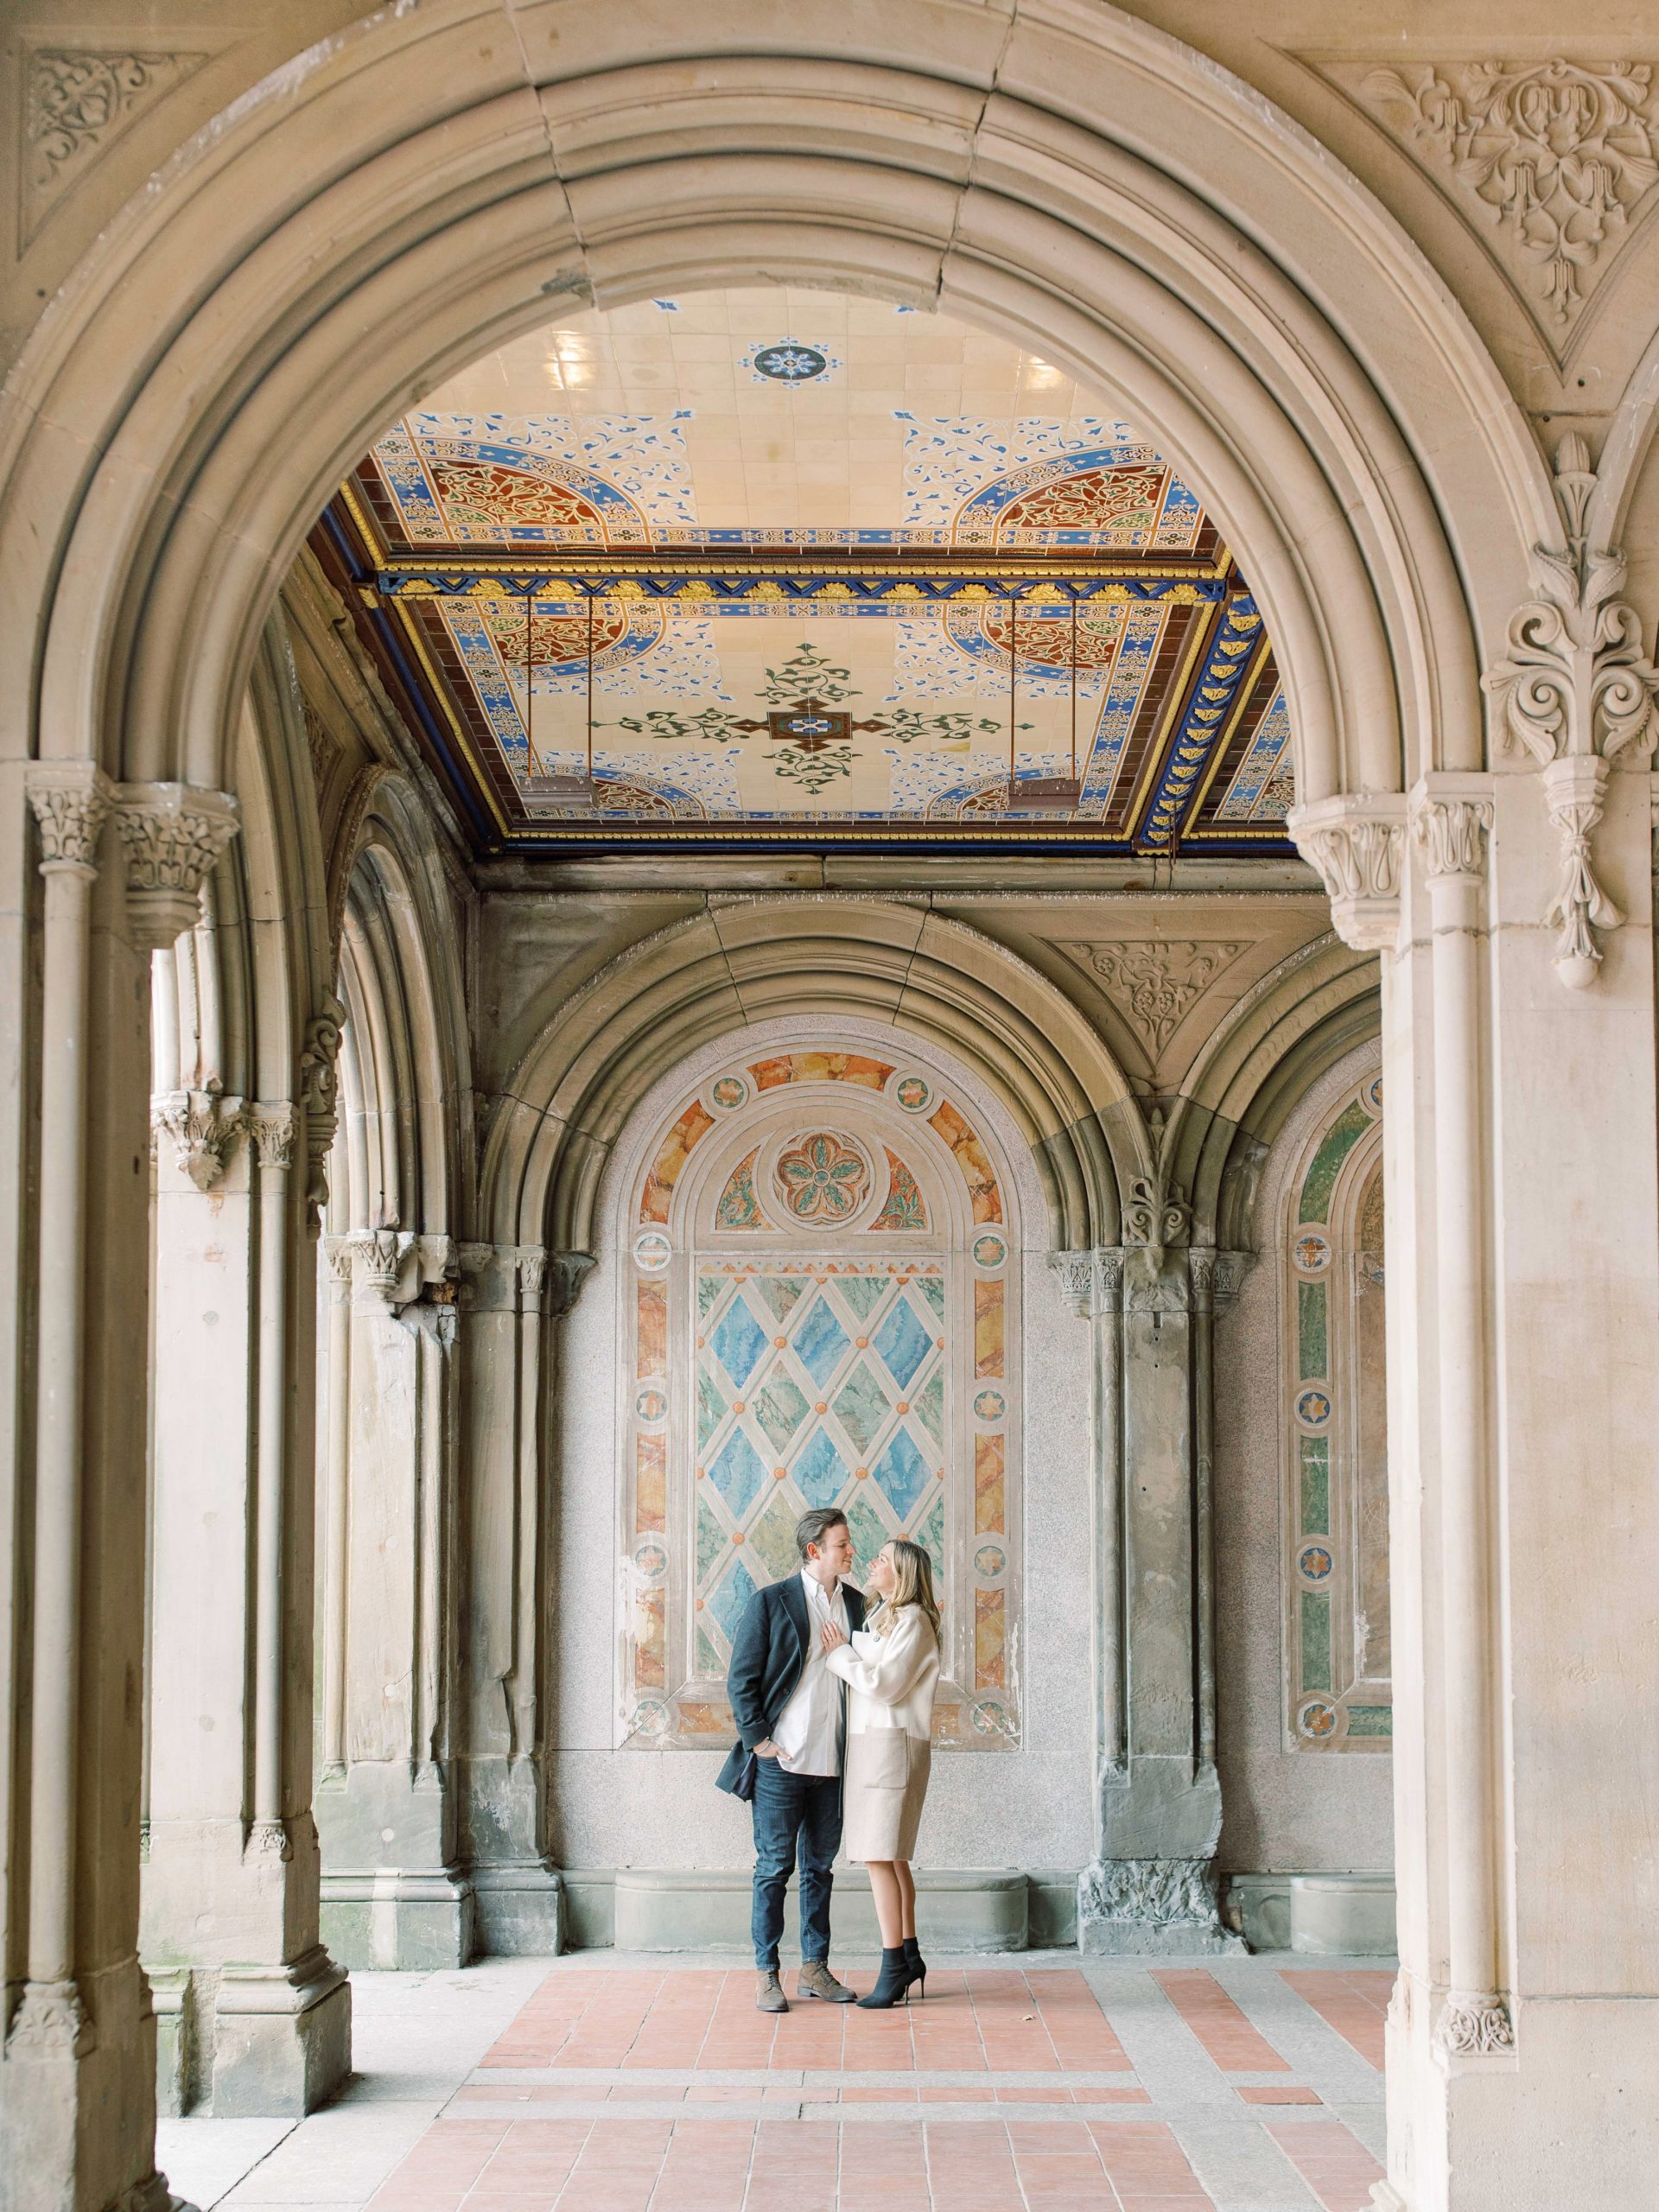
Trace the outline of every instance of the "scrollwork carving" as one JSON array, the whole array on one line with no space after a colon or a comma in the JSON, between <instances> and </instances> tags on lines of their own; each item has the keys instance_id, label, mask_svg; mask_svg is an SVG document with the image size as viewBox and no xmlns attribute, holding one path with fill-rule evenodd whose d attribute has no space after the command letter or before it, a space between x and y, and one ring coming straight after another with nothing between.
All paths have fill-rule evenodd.
<instances>
[{"instance_id":1,"label":"scrollwork carving","mask_svg":"<svg viewBox=\"0 0 1659 2212\"><path fill-rule=\"evenodd\" d=\"M299 1135L300 1116L292 1104L257 1104L248 1109L245 1119L261 1171L286 1172L292 1166L294 1148Z\"/></svg>"},{"instance_id":2,"label":"scrollwork carving","mask_svg":"<svg viewBox=\"0 0 1659 2212\"><path fill-rule=\"evenodd\" d=\"M314 1232L320 1227L321 1211L327 1198L326 1165L335 1132L338 1104L337 1061L341 1042L345 1008L330 996L321 1012L307 1024L299 1059L301 1103L304 1119L308 1174L306 1194L308 1223Z\"/></svg>"},{"instance_id":3,"label":"scrollwork carving","mask_svg":"<svg viewBox=\"0 0 1659 2212\"><path fill-rule=\"evenodd\" d=\"M1623 552L1591 547L1586 520L1595 480L1584 438L1573 432L1563 438L1556 454L1554 486L1567 550L1535 546L1541 596L1518 608L1508 625L1509 656L1487 672L1482 683L1496 703L1504 742L1522 747L1543 767L1546 803L1561 840L1562 869L1558 892L1545 919L1558 931L1556 972L1569 988L1583 988L1594 981L1603 956L1593 931L1618 926L1623 916L1596 880L1589 837L1605 803L1606 763L1623 755L1648 756L1659 741L1659 670L1643 650L1640 620L1634 608L1618 596L1626 575Z\"/></svg>"},{"instance_id":4,"label":"scrollwork carving","mask_svg":"<svg viewBox=\"0 0 1659 2212\"><path fill-rule=\"evenodd\" d=\"M1659 128L1650 111L1652 71L1645 65L1610 61L1580 63L1555 57L1539 61L1488 60L1371 70L1360 82L1360 93L1395 125L1408 143L1424 149L1450 171L1457 185L1497 223L1499 234L1520 266L1532 272L1555 324L1568 324L1584 303L1583 279L1659 178Z\"/></svg>"},{"instance_id":5,"label":"scrollwork carving","mask_svg":"<svg viewBox=\"0 0 1659 2212\"><path fill-rule=\"evenodd\" d=\"M1485 799L1429 798L1419 804L1413 823L1431 879L1452 877L1484 880L1486 870L1486 847L1492 816L1491 804Z\"/></svg>"},{"instance_id":6,"label":"scrollwork carving","mask_svg":"<svg viewBox=\"0 0 1659 2212\"><path fill-rule=\"evenodd\" d=\"M1218 1929L1213 1865L1205 1859L1096 1859L1078 1878L1078 1920L1137 1923L1153 1928L1192 1927Z\"/></svg>"},{"instance_id":7,"label":"scrollwork carving","mask_svg":"<svg viewBox=\"0 0 1659 2212\"><path fill-rule=\"evenodd\" d=\"M1515 2049L1514 2024L1505 2001L1496 1994L1478 1997L1455 1996L1447 1998L1437 2026L1435 2042L1441 2051L1459 2056L1508 2054Z\"/></svg>"},{"instance_id":8,"label":"scrollwork carving","mask_svg":"<svg viewBox=\"0 0 1659 2212\"><path fill-rule=\"evenodd\" d=\"M1153 1053L1159 1052L1192 1007L1215 980L1247 949L1245 941L1152 939L1084 944L1065 947L1108 987L1116 1005Z\"/></svg>"},{"instance_id":9,"label":"scrollwork carving","mask_svg":"<svg viewBox=\"0 0 1659 2212\"><path fill-rule=\"evenodd\" d=\"M1162 1190L1151 1178L1138 1178L1132 1181L1122 1218L1123 1243L1157 1249L1185 1243L1190 1226L1191 1213L1179 1185L1172 1185Z\"/></svg>"}]
</instances>

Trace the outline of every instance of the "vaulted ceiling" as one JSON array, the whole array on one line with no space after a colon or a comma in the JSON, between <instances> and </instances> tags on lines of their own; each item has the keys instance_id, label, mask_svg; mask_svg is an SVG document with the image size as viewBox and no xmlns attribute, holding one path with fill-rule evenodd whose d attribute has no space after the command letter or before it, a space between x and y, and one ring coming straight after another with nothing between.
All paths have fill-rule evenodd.
<instances>
[{"instance_id":1,"label":"vaulted ceiling","mask_svg":"<svg viewBox=\"0 0 1659 2212\"><path fill-rule=\"evenodd\" d=\"M1227 546L1169 463L1055 367L945 316L839 295L778 289L714 291L567 315L480 362L386 430L332 501L313 541L482 852L628 842L1014 845L1171 855L1179 849L1284 854L1291 776L1287 709L1263 622Z\"/></svg>"}]
</instances>

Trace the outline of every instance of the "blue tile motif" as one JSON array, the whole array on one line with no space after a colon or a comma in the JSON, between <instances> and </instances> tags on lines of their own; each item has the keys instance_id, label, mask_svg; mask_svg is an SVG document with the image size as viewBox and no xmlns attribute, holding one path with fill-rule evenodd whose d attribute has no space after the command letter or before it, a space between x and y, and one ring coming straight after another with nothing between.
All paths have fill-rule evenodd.
<instances>
[{"instance_id":1,"label":"blue tile motif","mask_svg":"<svg viewBox=\"0 0 1659 2212\"><path fill-rule=\"evenodd\" d=\"M817 1428L791 1470L797 1487L808 1506L817 1508L831 1504L840 1497L849 1480L849 1468L824 1428Z\"/></svg>"},{"instance_id":2,"label":"blue tile motif","mask_svg":"<svg viewBox=\"0 0 1659 2212\"><path fill-rule=\"evenodd\" d=\"M734 1517L741 1521L752 1505L766 1479L766 1470L747 1437L740 1431L734 1433L709 1466L709 1478L727 1504Z\"/></svg>"},{"instance_id":3,"label":"blue tile motif","mask_svg":"<svg viewBox=\"0 0 1659 2212\"><path fill-rule=\"evenodd\" d=\"M756 1586L741 1560L736 1560L708 1603L729 1641L734 1638L739 1624L754 1593Z\"/></svg>"},{"instance_id":4,"label":"blue tile motif","mask_svg":"<svg viewBox=\"0 0 1659 2212\"><path fill-rule=\"evenodd\" d=\"M932 1337L920 1322L907 1300L900 1300L893 1308L874 1337L875 1347L901 1389L906 1389L931 1347Z\"/></svg>"},{"instance_id":5,"label":"blue tile motif","mask_svg":"<svg viewBox=\"0 0 1659 2212\"><path fill-rule=\"evenodd\" d=\"M930 1480L930 1470L906 1430L899 1430L873 1471L875 1478L901 1518L906 1521Z\"/></svg>"},{"instance_id":6,"label":"blue tile motif","mask_svg":"<svg viewBox=\"0 0 1659 2212\"><path fill-rule=\"evenodd\" d=\"M741 1294L734 1298L712 1333L711 1342L719 1359L734 1385L740 1389L746 1384L768 1341L767 1333L757 1321Z\"/></svg>"},{"instance_id":7,"label":"blue tile motif","mask_svg":"<svg viewBox=\"0 0 1659 2212\"><path fill-rule=\"evenodd\" d=\"M794 1349L798 1357L820 1389L824 1389L849 1350L850 1340L822 1294L817 1298L808 1316L794 1334Z\"/></svg>"}]
</instances>

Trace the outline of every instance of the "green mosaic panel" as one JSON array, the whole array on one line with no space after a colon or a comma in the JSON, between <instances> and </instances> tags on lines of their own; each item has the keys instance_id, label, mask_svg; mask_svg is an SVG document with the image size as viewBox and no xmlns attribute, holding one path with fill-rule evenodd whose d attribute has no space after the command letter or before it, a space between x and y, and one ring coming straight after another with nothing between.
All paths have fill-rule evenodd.
<instances>
[{"instance_id":1,"label":"green mosaic panel","mask_svg":"<svg viewBox=\"0 0 1659 2212\"><path fill-rule=\"evenodd\" d=\"M1304 1593L1300 1600L1300 1686L1303 1693L1328 1692L1332 1685L1329 1597L1322 1593Z\"/></svg>"},{"instance_id":2,"label":"green mosaic panel","mask_svg":"<svg viewBox=\"0 0 1659 2212\"><path fill-rule=\"evenodd\" d=\"M1330 1476L1329 1465L1330 1446L1328 1438L1303 1436L1300 1440L1301 1532L1306 1535L1328 1535L1330 1529Z\"/></svg>"},{"instance_id":3,"label":"green mosaic panel","mask_svg":"<svg viewBox=\"0 0 1659 2212\"><path fill-rule=\"evenodd\" d=\"M1392 1735L1392 1714L1390 1707L1353 1705L1347 1707L1347 1732L1350 1737L1358 1737L1389 1738Z\"/></svg>"},{"instance_id":4,"label":"green mosaic panel","mask_svg":"<svg viewBox=\"0 0 1659 2212\"><path fill-rule=\"evenodd\" d=\"M705 1675L725 1673L733 1633L754 1589L795 1569L794 1525L807 1506L839 1505L846 1513L860 1571L893 1535L915 1536L942 1571L945 1508L942 1470L949 1352L944 1282L938 1273L906 1273L891 1264L761 1271L711 1260L699 1266L696 1286L695 1599L696 1667Z\"/></svg>"},{"instance_id":5,"label":"green mosaic panel","mask_svg":"<svg viewBox=\"0 0 1659 2212\"><path fill-rule=\"evenodd\" d=\"M1333 1123L1318 1149L1305 1180L1298 1218L1306 1223L1327 1222L1332 1192L1344 1161L1361 1135L1375 1125L1373 1119L1356 1100Z\"/></svg>"},{"instance_id":6,"label":"green mosaic panel","mask_svg":"<svg viewBox=\"0 0 1659 2212\"><path fill-rule=\"evenodd\" d=\"M1298 1284L1298 1333L1299 1373L1304 1379L1320 1380L1328 1375L1327 1292L1323 1281L1304 1281Z\"/></svg>"}]
</instances>

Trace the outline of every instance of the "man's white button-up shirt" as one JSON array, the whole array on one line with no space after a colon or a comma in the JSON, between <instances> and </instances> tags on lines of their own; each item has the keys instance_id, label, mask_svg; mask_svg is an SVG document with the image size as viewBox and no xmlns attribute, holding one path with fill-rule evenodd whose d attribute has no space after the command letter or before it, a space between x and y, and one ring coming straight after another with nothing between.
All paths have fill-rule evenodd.
<instances>
[{"instance_id":1,"label":"man's white button-up shirt","mask_svg":"<svg viewBox=\"0 0 1659 2212\"><path fill-rule=\"evenodd\" d=\"M803 1672L774 1729L772 1739L778 1748L780 1765L791 1773L833 1777L841 1772L841 1742L843 1684L827 1665L820 1631L824 1624L833 1619L845 1634L849 1624L844 1598L839 1581L832 1599L811 1573L803 1569L801 1577L808 1617L808 1646Z\"/></svg>"}]
</instances>

